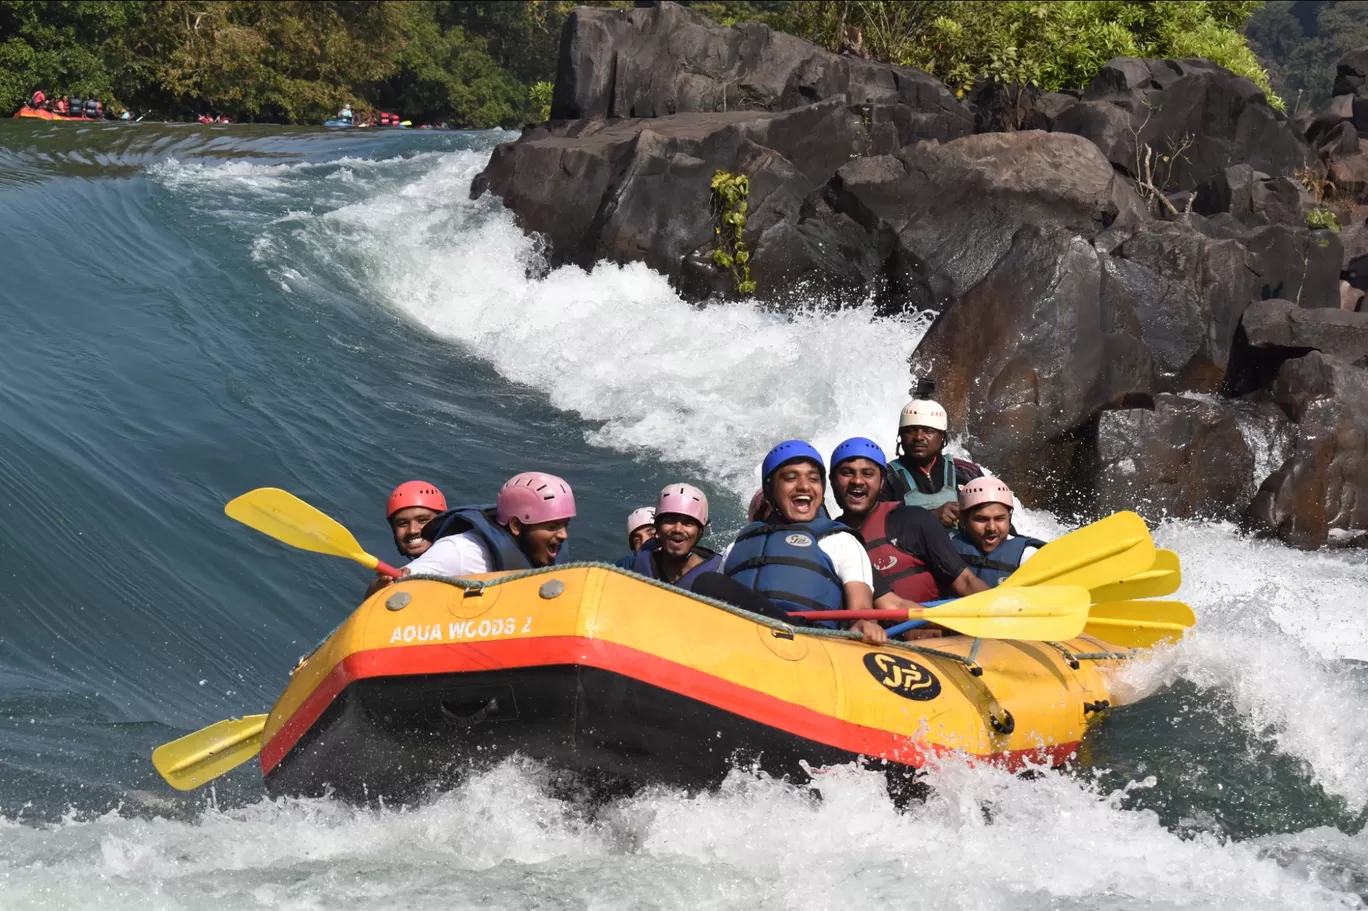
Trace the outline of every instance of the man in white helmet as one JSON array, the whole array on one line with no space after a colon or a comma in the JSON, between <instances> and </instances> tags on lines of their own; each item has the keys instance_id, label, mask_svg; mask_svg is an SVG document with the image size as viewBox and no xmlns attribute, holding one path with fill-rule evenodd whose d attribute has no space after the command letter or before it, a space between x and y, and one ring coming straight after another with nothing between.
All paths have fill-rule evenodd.
<instances>
[{"instance_id":1,"label":"man in white helmet","mask_svg":"<svg viewBox=\"0 0 1368 911\"><path fill-rule=\"evenodd\" d=\"M958 488L984 475L980 466L968 461L945 456L943 450L948 438L948 418L943 406L931 399L913 399L902 410L899 422L898 457L889 462L881 498L927 508L947 528L955 528L959 518Z\"/></svg>"},{"instance_id":2,"label":"man in white helmet","mask_svg":"<svg viewBox=\"0 0 1368 911\"><path fill-rule=\"evenodd\" d=\"M627 540L629 548L628 554L616 561L616 565L624 569L632 569L637 553L646 542L655 536L655 508L647 506L634 509L626 519Z\"/></svg>"}]
</instances>

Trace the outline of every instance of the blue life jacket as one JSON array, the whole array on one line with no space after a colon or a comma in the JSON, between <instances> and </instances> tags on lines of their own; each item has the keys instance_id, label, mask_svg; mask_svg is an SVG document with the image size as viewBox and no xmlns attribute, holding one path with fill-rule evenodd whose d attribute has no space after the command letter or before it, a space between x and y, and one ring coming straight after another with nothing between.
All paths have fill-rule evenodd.
<instances>
[{"instance_id":1,"label":"blue life jacket","mask_svg":"<svg viewBox=\"0 0 1368 911\"><path fill-rule=\"evenodd\" d=\"M1029 547L1041 548L1046 542L1034 538L1022 536L1010 536L993 550L990 557L960 531L951 537L951 542L973 574L992 587L996 587L1020 566L1024 550Z\"/></svg>"},{"instance_id":2,"label":"blue life jacket","mask_svg":"<svg viewBox=\"0 0 1368 911\"><path fill-rule=\"evenodd\" d=\"M68 110L70 116L80 117L85 116L84 109L85 100L81 98L71 98Z\"/></svg>"},{"instance_id":3,"label":"blue life jacket","mask_svg":"<svg viewBox=\"0 0 1368 911\"><path fill-rule=\"evenodd\" d=\"M99 116L99 103L94 99L86 99L84 105L84 113L87 118L95 118Z\"/></svg>"},{"instance_id":4,"label":"blue life jacket","mask_svg":"<svg viewBox=\"0 0 1368 911\"><path fill-rule=\"evenodd\" d=\"M854 533L846 526L828 518L819 518L810 523L796 524L755 522L745 527L739 534L725 562L723 573L789 611L838 610L843 606L844 588L831 559L818 545L818 541L833 533ZM820 621L818 625L834 628L835 622Z\"/></svg>"},{"instance_id":5,"label":"blue life jacket","mask_svg":"<svg viewBox=\"0 0 1368 911\"><path fill-rule=\"evenodd\" d=\"M679 580L671 584L686 590L691 590L692 583L697 576L703 573L720 571L722 565L721 556L706 548L699 547L695 549L703 559L702 563L684 573ZM636 573L660 581L665 581L656 572L656 566L652 556L658 545L658 539L653 538L647 540L640 549L636 552L631 570Z\"/></svg>"},{"instance_id":6,"label":"blue life jacket","mask_svg":"<svg viewBox=\"0 0 1368 911\"><path fill-rule=\"evenodd\" d=\"M895 491L901 494L903 503L933 510L949 502L958 502L958 491L954 458L942 455L941 459L943 467L942 488L934 493L924 493L919 490L910 471L900 457L891 461L887 465L890 475L890 480Z\"/></svg>"},{"instance_id":7,"label":"blue life jacket","mask_svg":"<svg viewBox=\"0 0 1368 911\"><path fill-rule=\"evenodd\" d=\"M481 538L493 557L495 571L531 569L531 565L526 556L520 549L515 538L504 528L494 521L495 506L490 505L458 507L438 514L423 527L422 536L432 542L448 536L473 531ZM568 562L568 542L562 545L555 561L557 565Z\"/></svg>"},{"instance_id":8,"label":"blue life jacket","mask_svg":"<svg viewBox=\"0 0 1368 911\"><path fill-rule=\"evenodd\" d=\"M637 555L634 551L616 560L614 565L624 570L632 571L636 560Z\"/></svg>"}]
</instances>

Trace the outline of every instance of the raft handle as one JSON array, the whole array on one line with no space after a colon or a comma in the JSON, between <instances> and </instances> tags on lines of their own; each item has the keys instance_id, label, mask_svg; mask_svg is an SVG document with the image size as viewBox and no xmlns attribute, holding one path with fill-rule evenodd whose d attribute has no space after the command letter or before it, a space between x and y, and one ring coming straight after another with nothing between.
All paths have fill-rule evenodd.
<instances>
[{"instance_id":1,"label":"raft handle","mask_svg":"<svg viewBox=\"0 0 1368 911\"><path fill-rule=\"evenodd\" d=\"M1015 722L1011 712L1003 708L1003 717L1000 721L994 714L989 713L989 718L990 724L995 731L1006 736L1012 734L1015 729Z\"/></svg>"},{"instance_id":2,"label":"raft handle","mask_svg":"<svg viewBox=\"0 0 1368 911\"><path fill-rule=\"evenodd\" d=\"M440 705L443 716L449 721L462 727L470 727L488 719L492 713L496 715L499 711L499 705L497 697L490 697L483 706L470 713L461 712L444 702ZM472 703L465 703L466 707Z\"/></svg>"},{"instance_id":3,"label":"raft handle","mask_svg":"<svg viewBox=\"0 0 1368 911\"><path fill-rule=\"evenodd\" d=\"M1096 702L1084 702L1082 707L1085 714L1098 713L1109 711L1110 705L1109 700L1099 700Z\"/></svg>"},{"instance_id":4,"label":"raft handle","mask_svg":"<svg viewBox=\"0 0 1368 911\"><path fill-rule=\"evenodd\" d=\"M789 640L793 640L795 637L795 631L791 628L773 628L771 631L774 638Z\"/></svg>"}]
</instances>

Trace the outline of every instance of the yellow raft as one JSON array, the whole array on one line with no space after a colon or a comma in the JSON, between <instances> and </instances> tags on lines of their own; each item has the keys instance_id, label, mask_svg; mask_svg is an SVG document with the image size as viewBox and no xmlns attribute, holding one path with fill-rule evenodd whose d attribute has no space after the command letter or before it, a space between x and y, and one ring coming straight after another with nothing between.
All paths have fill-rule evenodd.
<instances>
[{"instance_id":1,"label":"yellow raft","mask_svg":"<svg viewBox=\"0 0 1368 911\"><path fill-rule=\"evenodd\" d=\"M298 668L265 723L261 763L270 793L316 795L328 792L352 800L405 799L515 753L572 770L640 783L710 786L739 764L795 777L814 767L869 757L907 774L941 753L956 752L1015 768L1027 762L1066 762L1112 701L1103 672L1128 654L1089 636L1061 643L948 638L871 647L841 634L798 628L699 598L605 565L575 564L527 572L447 580L415 579L398 582L368 599Z\"/></svg>"}]
</instances>

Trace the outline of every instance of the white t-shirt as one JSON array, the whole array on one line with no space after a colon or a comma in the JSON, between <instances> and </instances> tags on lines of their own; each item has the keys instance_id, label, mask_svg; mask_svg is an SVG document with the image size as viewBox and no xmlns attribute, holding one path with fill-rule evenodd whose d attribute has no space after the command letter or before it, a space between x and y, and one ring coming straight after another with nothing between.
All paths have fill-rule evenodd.
<instances>
[{"instance_id":1,"label":"white t-shirt","mask_svg":"<svg viewBox=\"0 0 1368 911\"><path fill-rule=\"evenodd\" d=\"M473 531L469 531L441 538L432 544L428 550L409 563L407 568L411 574L420 574L450 576L460 576L493 571L493 555L480 536Z\"/></svg>"},{"instance_id":2,"label":"white t-shirt","mask_svg":"<svg viewBox=\"0 0 1368 911\"><path fill-rule=\"evenodd\" d=\"M861 582L873 590L873 570L865 548L854 535L843 532L829 535L819 540L818 546L832 561L836 574L842 583ZM722 560L724 565L736 542L726 547L722 554Z\"/></svg>"}]
</instances>

